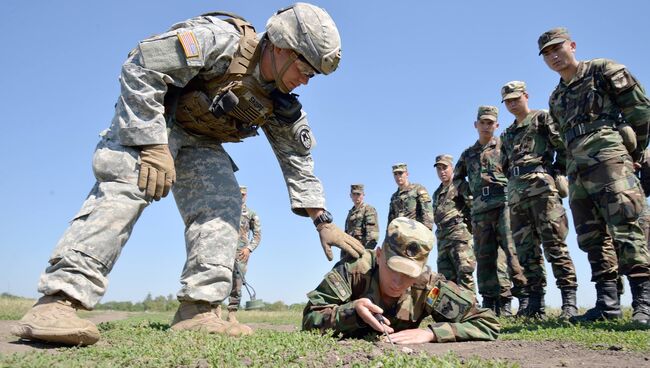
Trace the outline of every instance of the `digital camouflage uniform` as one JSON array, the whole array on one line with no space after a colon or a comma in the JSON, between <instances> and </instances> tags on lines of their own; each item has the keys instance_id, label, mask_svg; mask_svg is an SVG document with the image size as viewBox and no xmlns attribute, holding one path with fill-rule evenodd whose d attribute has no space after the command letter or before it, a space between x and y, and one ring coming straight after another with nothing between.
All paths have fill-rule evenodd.
<instances>
[{"instance_id":1,"label":"digital camouflage uniform","mask_svg":"<svg viewBox=\"0 0 650 368\"><path fill-rule=\"evenodd\" d=\"M372 206L364 202L362 202L358 207L354 206L350 209L346 218L345 232L360 241L363 246L367 249L374 249L377 244L379 237L379 229L376 209ZM341 251L341 258L345 257L347 253Z\"/></svg>"},{"instance_id":2,"label":"digital camouflage uniform","mask_svg":"<svg viewBox=\"0 0 650 368\"><path fill-rule=\"evenodd\" d=\"M138 218L150 203L137 185L140 162L139 157L140 145L168 144L175 163L177 180L173 187L173 194L185 226L187 257L181 276L182 287L176 296L183 301L203 301L218 303L226 298L231 288L232 271L237 243L242 201L234 171L236 167L219 140L192 133L175 123L175 117L165 109L175 94L167 92L182 89L193 80L207 80L223 75L238 47L241 34L229 23L209 15L194 18L175 24L171 30L143 41L131 52L123 66L120 78L121 94L117 101L111 127L103 132L93 158L93 170L97 182L50 257L50 265L40 279L38 291L49 296L61 291L78 301L86 308L91 309L105 293L108 282L107 276L112 269ZM299 215L307 216L306 208L325 208L322 184L314 174L311 150L314 139L304 114L294 123L289 125L271 115L262 128L280 165L288 190L292 210ZM179 36L192 34L195 39L194 49L186 52L180 45ZM264 82L256 69L255 76L266 90L274 89L276 84Z\"/></svg>"},{"instance_id":3,"label":"digital camouflage uniform","mask_svg":"<svg viewBox=\"0 0 650 368\"><path fill-rule=\"evenodd\" d=\"M557 287L562 290L575 290L577 286L575 269L565 240L568 233L568 222L565 210L555 185L553 160L556 153L555 164L565 170L565 149L559 133L557 123L552 121L547 111L538 110L529 112L524 120L520 122L514 121L501 135L501 162L503 170L508 175L508 202L513 239L527 280L528 289L531 295L545 293L546 279L543 255L551 264ZM509 91L520 89L525 92L525 84L518 85L511 82L503 87Z\"/></svg>"},{"instance_id":4,"label":"digital camouflage uniform","mask_svg":"<svg viewBox=\"0 0 650 368\"><path fill-rule=\"evenodd\" d=\"M427 190L424 186L415 183L411 183L403 189L398 188L396 192L392 194L390 201L388 219L388 223L398 217L404 217L416 220L424 225L431 230L433 229L433 221L432 202Z\"/></svg>"},{"instance_id":5,"label":"digital camouflage uniform","mask_svg":"<svg viewBox=\"0 0 650 368\"><path fill-rule=\"evenodd\" d=\"M261 240L261 222L255 211L254 211L244 204L242 209L239 232L239 240L236 255L241 250L245 248L249 249L251 253L257 248ZM248 260L244 262L236 258L233 274L232 290L229 297L229 301L228 310L236 310L239 308L242 294L242 287L247 270L247 266Z\"/></svg>"},{"instance_id":6,"label":"digital camouflage uniform","mask_svg":"<svg viewBox=\"0 0 650 368\"><path fill-rule=\"evenodd\" d=\"M621 316L617 299L615 281L619 272L628 276L631 285L635 320L643 312L646 324L650 318L650 260L644 234L639 224L639 217L644 207L645 199L639 181L634 173L633 162L640 160L648 142L648 125L650 121L650 103L642 86L623 65L607 59L595 59L578 62L576 73L570 81L561 80L549 98L550 113L554 121L558 123L567 148L567 170L570 192L569 200L580 248L587 253L592 270L592 281L596 282L597 296L596 308L587 312L593 317ZM622 119L634 129L637 139L636 150L629 154L616 127ZM546 45L570 40L567 29L555 29L543 34L538 41L541 53Z\"/></svg>"},{"instance_id":7,"label":"digital camouflage uniform","mask_svg":"<svg viewBox=\"0 0 650 368\"><path fill-rule=\"evenodd\" d=\"M471 199L460 194L452 182L447 185L440 184L433 196L433 210L436 232L438 256L437 261L437 272L443 275L448 279L474 292L474 282L473 273L476 267L476 261L473 246L472 236L466 223L470 218ZM443 162L448 165L452 166L451 157L443 154L441 160L436 159L436 164ZM445 156L450 158L444 161Z\"/></svg>"},{"instance_id":8,"label":"digital camouflage uniform","mask_svg":"<svg viewBox=\"0 0 650 368\"><path fill-rule=\"evenodd\" d=\"M500 164L500 153L501 143L498 137L494 137L484 146L477 142L462 153L454 169L454 184L462 191L469 191L473 198L471 211L472 217L472 226L477 264L478 292L489 301L501 299L502 304L508 304L513 294L519 298L525 296L526 280L518 260L511 236L509 215L506 198L506 189L507 181ZM514 287L511 294L510 280L499 279L497 275L498 248L502 249L508 264L510 274ZM491 107L493 114L496 119L496 107Z\"/></svg>"},{"instance_id":9,"label":"digital camouflage uniform","mask_svg":"<svg viewBox=\"0 0 650 368\"><path fill-rule=\"evenodd\" d=\"M330 329L336 334L346 337L362 337L376 332L357 316L352 302L360 298L368 298L383 309L383 316L390 321L390 326L396 331L417 328L425 317L431 316L434 322L430 327L439 342L449 342L473 340L493 340L497 338L500 326L492 311L479 307L472 291L445 280L444 276L434 273L427 267L415 284L402 295L395 305L382 305L379 285L379 272L375 250L368 250L357 260L341 261L324 278L318 287L307 294L309 299L303 313L302 326L304 330L318 329L324 332Z\"/></svg>"}]
</instances>

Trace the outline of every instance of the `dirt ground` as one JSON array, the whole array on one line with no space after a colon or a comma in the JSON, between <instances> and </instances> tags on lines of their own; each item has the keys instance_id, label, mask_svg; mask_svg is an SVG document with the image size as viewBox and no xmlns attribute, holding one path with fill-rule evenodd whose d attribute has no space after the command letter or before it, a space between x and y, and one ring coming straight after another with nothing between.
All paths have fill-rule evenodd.
<instances>
[{"instance_id":1,"label":"dirt ground","mask_svg":"<svg viewBox=\"0 0 650 368\"><path fill-rule=\"evenodd\" d=\"M650 367L650 354L623 351L614 346L603 346L603 350L590 350L573 343L553 342L509 341L496 341L494 342L473 342L438 344L428 344L401 346L392 347L389 343L378 343L375 349L369 353L356 353L352 355L340 356L332 356L332 361L337 361L345 365L357 364L370 361L375 357L394 349L406 354L418 354L422 352L433 355L444 355L450 351L454 352L460 359L467 359L475 356L486 359L498 359L518 364L524 367L539 368L562 367L615 367L620 368L629 367L633 368ZM26 352L40 350L49 350L54 353L57 346L21 341L10 334L10 328L14 321L0 321L0 354L10 354L16 352ZM129 312L106 312L94 316L89 319L96 323L128 318ZM254 329L270 329L286 332L298 331L296 327L291 325L275 325L259 323L249 325ZM349 343L346 341L340 341L341 346ZM336 355L336 351L331 354Z\"/></svg>"}]
</instances>

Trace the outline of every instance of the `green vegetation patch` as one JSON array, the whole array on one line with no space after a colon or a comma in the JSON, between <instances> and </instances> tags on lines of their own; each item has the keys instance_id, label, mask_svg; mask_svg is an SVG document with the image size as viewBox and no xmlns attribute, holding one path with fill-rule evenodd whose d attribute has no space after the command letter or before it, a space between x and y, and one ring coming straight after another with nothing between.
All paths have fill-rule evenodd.
<instances>
[{"instance_id":1,"label":"green vegetation patch","mask_svg":"<svg viewBox=\"0 0 650 368\"><path fill-rule=\"evenodd\" d=\"M193 367L260 367L264 366L327 367L347 366L360 367L374 366L409 367L453 367L458 366L481 367L509 367L513 365L502 362L478 359L464 360L452 354L439 357L405 353L400 351L383 351L371 342L362 340L350 340L341 342L334 338L311 332L280 332L268 330L259 330L252 336L232 338L191 331L175 332L169 329L169 324L159 321L167 316L161 315L151 320L137 318L99 324L103 339L95 345L83 348L59 348L56 355L46 351L26 354L16 354L0 357L0 366L21 367Z\"/></svg>"},{"instance_id":2,"label":"green vegetation patch","mask_svg":"<svg viewBox=\"0 0 650 368\"><path fill-rule=\"evenodd\" d=\"M555 341L574 342L592 349L630 350L635 351L650 351L650 327L640 325L631 321L627 313L626 317L617 321L609 321L597 322L580 325L572 325L555 318L551 318L541 321L515 319L507 320L501 319L502 326L500 338L504 340L514 340Z\"/></svg>"},{"instance_id":3,"label":"green vegetation patch","mask_svg":"<svg viewBox=\"0 0 650 368\"><path fill-rule=\"evenodd\" d=\"M31 299L14 296L9 294L3 293L0 297L0 320L16 320L21 318L29 309L33 305L35 301Z\"/></svg>"}]
</instances>

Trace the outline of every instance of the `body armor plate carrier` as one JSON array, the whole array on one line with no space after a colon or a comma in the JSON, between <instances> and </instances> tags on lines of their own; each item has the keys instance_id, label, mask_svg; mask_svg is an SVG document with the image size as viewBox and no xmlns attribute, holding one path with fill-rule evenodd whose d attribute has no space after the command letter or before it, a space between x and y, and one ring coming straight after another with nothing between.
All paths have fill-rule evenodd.
<instances>
[{"instance_id":1,"label":"body armor plate carrier","mask_svg":"<svg viewBox=\"0 0 650 368\"><path fill-rule=\"evenodd\" d=\"M257 129L266 121L273 112L273 101L269 93L264 90L253 73L261 57L262 47L256 36L253 26L242 18L229 13L214 12L204 16L215 16L224 15L230 17L224 20L233 25L242 34L237 50L233 56L232 61L224 75L210 80L195 78L184 88L179 98L175 116L177 123L192 133L208 136L223 142L240 142L247 137L258 135Z\"/></svg>"}]
</instances>

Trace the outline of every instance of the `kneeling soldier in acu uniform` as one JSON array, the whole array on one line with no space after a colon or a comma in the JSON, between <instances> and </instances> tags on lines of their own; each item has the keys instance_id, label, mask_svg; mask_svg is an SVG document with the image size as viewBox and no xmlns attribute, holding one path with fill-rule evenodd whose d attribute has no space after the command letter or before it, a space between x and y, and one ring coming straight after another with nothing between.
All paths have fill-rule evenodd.
<instances>
[{"instance_id":1,"label":"kneeling soldier in acu uniform","mask_svg":"<svg viewBox=\"0 0 650 368\"><path fill-rule=\"evenodd\" d=\"M526 282L511 236L509 215L506 196L507 179L500 164L500 155L501 143L499 138L493 135L498 125L498 109L493 106L479 106L477 118L474 124L479 137L476 143L463 151L454 170L453 183L463 195L473 196L471 213L472 217L472 227L477 264L478 291L483 296L483 306L494 310L498 315L512 316L511 305L512 294L519 299L520 310L527 305ZM499 271L507 268L500 260L499 249L504 253L510 275ZM510 276L514 285L511 289Z\"/></svg>"},{"instance_id":2,"label":"kneeling soldier in acu uniform","mask_svg":"<svg viewBox=\"0 0 650 368\"><path fill-rule=\"evenodd\" d=\"M493 340L497 338L500 328L499 322L491 310L479 307L473 292L445 279L442 275L432 272L426 264L434 241L432 232L425 226L415 220L399 217L389 223L383 246L375 250L366 250L360 259L339 263L325 277L318 287L307 294L309 301L303 312L303 330L318 329L322 331L333 330L335 334L345 337L362 337L372 332L385 333L392 342L399 344L407 344L431 342L451 342L477 340ZM434 320L426 329L419 328L421 321L429 315Z\"/></svg>"},{"instance_id":3,"label":"kneeling soldier in acu uniform","mask_svg":"<svg viewBox=\"0 0 650 368\"><path fill-rule=\"evenodd\" d=\"M643 153L647 146L650 121L650 101L641 85L624 66L608 59L596 59L578 62L575 55L576 45L565 28L556 28L543 33L538 40L539 51L548 67L559 74L561 79L549 98L550 114L559 125L567 151L567 172L569 180L569 200L580 248L587 253L592 270L592 279L596 284L597 299L594 307L581 316L574 317L572 321L587 321L620 318L622 314L618 297L616 279L619 274L627 275L632 293L633 320L650 325L650 257L639 218L644 207L644 194L635 173L645 159ZM636 142L622 139L626 135L623 122L634 130Z\"/></svg>"},{"instance_id":4,"label":"kneeling soldier in acu uniform","mask_svg":"<svg viewBox=\"0 0 650 368\"><path fill-rule=\"evenodd\" d=\"M349 211L346 219L345 228L345 232L359 241L363 245L365 249L375 249L379 238L379 229L376 209L364 201L365 193L363 184L352 184L350 191L350 197L354 205ZM346 257L347 253L341 250L341 258Z\"/></svg>"},{"instance_id":5,"label":"kneeling soldier in acu uniform","mask_svg":"<svg viewBox=\"0 0 650 368\"><path fill-rule=\"evenodd\" d=\"M501 88L502 101L515 117L515 121L501 134L501 165L508 178L508 205L510 212L511 230L518 256L526 277L529 296L529 304L526 310L520 311L519 315L530 317L543 317L545 313L544 299L546 283L546 275L543 254L551 264L557 287L561 290L562 300L562 310L560 318L567 319L577 314L576 296L577 282L575 270L565 239L568 233L568 221L554 178L565 171L565 150L557 125L545 110L531 110L528 106L528 96L525 83L520 81L511 81Z\"/></svg>"},{"instance_id":6,"label":"kneeling soldier in acu uniform","mask_svg":"<svg viewBox=\"0 0 650 368\"><path fill-rule=\"evenodd\" d=\"M438 254L437 263L437 271L448 279L474 292L474 282L473 273L476 267L476 262L473 247L472 235L466 222L470 221L471 197L460 194L452 181L453 173L452 156L444 154L436 157L434 165L441 183L435 192L433 198L434 219L436 226L436 233Z\"/></svg>"},{"instance_id":7,"label":"kneeling soldier in acu uniform","mask_svg":"<svg viewBox=\"0 0 650 368\"><path fill-rule=\"evenodd\" d=\"M212 311L230 292L241 211L241 196L235 176L236 167L224 148L223 143L238 142L263 130L283 172L293 212L314 219L325 254L332 261L331 245L338 245L356 257L364 250L360 243L333 224L331 215L326 211L322 185L314 173L311 152L313 137L300 103L290 92L318 73L329 74L335 71L340 59L340 37L334 22L325 10L306 3L298 3L279 11L268 20L265 33L257 35L252 25L241 18L220 13L210 13L175 24L169 31L142 41L129 53L120 78L121 89L111 127L103 132L92 161L96 183L49 259L49 265L41 277L38 289L44 295L12 329L12 333L23 338L73 345L95 344L100 336L95 324L77 316L76 309L92 309L106 292L108 277L141 214L148 205L172 192L184 223L187 256L180 280L182 287L177 294L180 304L171 324L171 330L198 330L235 336L252 333L246 325L225 322Z\"/></svg>"}]
</instances>

